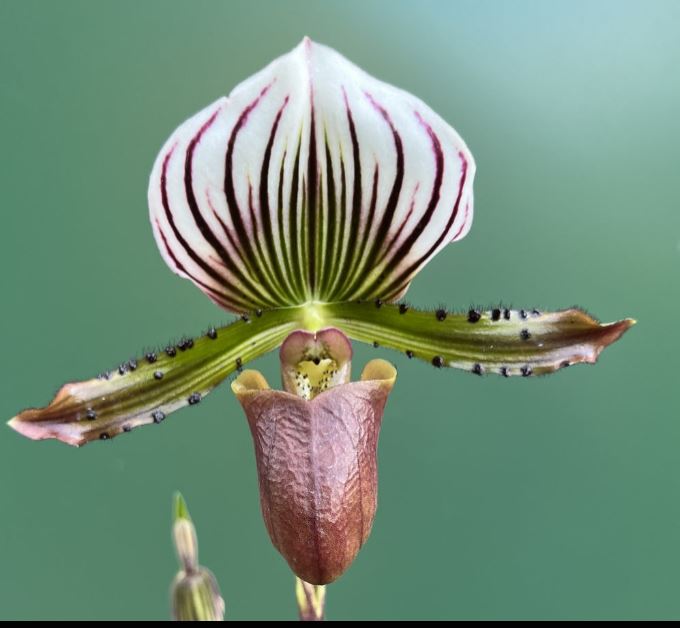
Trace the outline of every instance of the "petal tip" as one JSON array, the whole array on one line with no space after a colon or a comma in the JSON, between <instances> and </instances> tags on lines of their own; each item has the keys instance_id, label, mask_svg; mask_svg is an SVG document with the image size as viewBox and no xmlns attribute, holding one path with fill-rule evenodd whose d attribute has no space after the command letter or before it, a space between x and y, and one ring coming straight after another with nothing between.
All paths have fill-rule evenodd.
<instances>
[{"instance_id":1,"label":"petal tip","mask_svg":"<svg viewBox=\"0 0 680 628\"><path fill-rule=\"evenodd\" d=\"M41 422L22 419L28 410L10 419L7 424L10 428L28 439L36 441L51 439L56 439L66 444L77 447L81 446L86 441L80 436L74 436L59 430L51 429Z\"/></svg>"},{"instance_id":2,"label":"petal tip","mask_svg":"<svg viewBox=\"0 0 680 628\"><path fill-rule=\"evenodd\" d=\"M16 432L32 440L39 440L45 436L40 436L40 428L36 429L35 425L28 421L22 420L21 414L14 417L7 422L7 425Z\"/></svg>"},{"instance_id":3,"label":"petal tip","mask_svg":"<svg viewBox=\"0 0 680 628\"><path fill-rule=\"evenodd\" d=\"M613 342L619 339L624 333L637 324L637 320L633 318L627 318L604 326L609 329L609 338L611 338L610 342Z\"/></svg>"}]
</instances>

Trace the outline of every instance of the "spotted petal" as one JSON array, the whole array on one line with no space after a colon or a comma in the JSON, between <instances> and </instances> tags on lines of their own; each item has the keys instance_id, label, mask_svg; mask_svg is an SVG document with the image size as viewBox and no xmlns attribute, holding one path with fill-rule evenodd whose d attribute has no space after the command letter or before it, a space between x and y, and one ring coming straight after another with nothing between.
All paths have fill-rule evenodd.
<instances>
[{"instance_id":1,"label":"spotted petal","mask_svg":"<svg viewBox=\"0 0 680 628\"><path fill-rule=\"evenodd\" d=\"M300 45L182 124L167 141L156 161L149 184L150 214L156 241L166 262L177 274L190 279L220 306L233 311L301 304L311 301L330 302L375 298L391 301L404 294L413 276L445 245L464 236L471 226L474 161L460 135L424 103L408 93L373 78L333 50L305 39Z\"/></svg>"}]
</instances>

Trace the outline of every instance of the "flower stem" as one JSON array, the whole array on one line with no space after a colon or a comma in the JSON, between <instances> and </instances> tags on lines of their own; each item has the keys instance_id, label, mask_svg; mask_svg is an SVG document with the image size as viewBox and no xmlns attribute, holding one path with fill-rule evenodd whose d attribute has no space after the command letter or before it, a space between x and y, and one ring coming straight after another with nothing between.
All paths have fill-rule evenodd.
<instances>
[{"instance_id":1,"label":"flower stem","mask_svg":"<svg viewBox=\"0 0 680 628\"><path fill-rule=\"evenodd\" d=\"M326 585L312 585L296 577L296 596L300 621L323 621L325 618L325 609L326 589Z\"/></svg>"}]
</instances>

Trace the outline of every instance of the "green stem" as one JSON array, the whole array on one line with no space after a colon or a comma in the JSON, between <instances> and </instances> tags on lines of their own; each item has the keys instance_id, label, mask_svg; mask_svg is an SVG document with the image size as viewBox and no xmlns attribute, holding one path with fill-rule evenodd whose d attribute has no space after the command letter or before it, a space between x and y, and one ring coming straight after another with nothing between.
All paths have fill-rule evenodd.
<instances>
[{"instance_id":1,"label":"green stem","mask_svg":"<svg viewBox=\"0 0 680 628\"><path fill-rule=\"evenodd\" d=\"M325 618L326 585L313 585L308 583L296 576L296 597L300 621L323 621Z\"/></svg>"}]
</instances>

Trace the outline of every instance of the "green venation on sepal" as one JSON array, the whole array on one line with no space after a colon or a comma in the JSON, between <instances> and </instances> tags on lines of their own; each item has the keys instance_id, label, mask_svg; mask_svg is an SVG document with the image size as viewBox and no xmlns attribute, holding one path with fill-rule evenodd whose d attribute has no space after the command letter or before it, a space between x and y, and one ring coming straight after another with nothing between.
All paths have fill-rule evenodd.
<instances>
[{"instance_id":1,"label":"green venation on sepal","mask_svg":"<svg viewBox=\"0 0 680 628\"><path fill-rule=\"evenodd\" d=\"M419 310L403 304L385 303L378 299L370 302L312 303L297 307L255 311L222 328L209 330L200 338L186 339L159 352L126 362L118 370L88 381L65 384L46 408L25 410L9 422L10 426L27 437L37 440L54 438L72 445L81 445L96 439L105 440L143 424L160 423L172 412L187 405L195 405L218 384L248 362L278 347L289 333L297 329L318 330L334 326L355 340L400 351L410 358L423 360L438 368L453 367L479 375L493 373L508 377L546 374L577 363L594 363L603 349L621 336L635 321L628 319L603 325L580 309L575 308L554 312L500 308L454 313L442 308L432 311Z\"/></svg>"}]
</instances>

